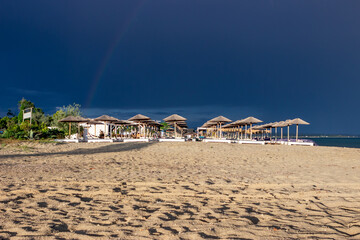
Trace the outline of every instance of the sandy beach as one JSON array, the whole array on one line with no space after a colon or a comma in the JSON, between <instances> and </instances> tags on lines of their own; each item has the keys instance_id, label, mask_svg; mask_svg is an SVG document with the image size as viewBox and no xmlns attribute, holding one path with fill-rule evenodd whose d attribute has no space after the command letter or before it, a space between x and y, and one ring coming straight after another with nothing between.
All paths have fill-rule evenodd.
<instances>
[{"instance_id":1,"label":"sandy beach","mask_svg":"<svg viewBox=\"0 0 360 240\"><path fill-rule=\"evenodd\" d=\"M0 239L90 239L94 238L107 239L111 238L120 239L360 239L360 149L325 147L266 146L254 146L233 144L192 142L186 143L113 143L93 144L89 143L67 144L21 142L2 145L0 151Z\"/></svg>"}]
</instances>

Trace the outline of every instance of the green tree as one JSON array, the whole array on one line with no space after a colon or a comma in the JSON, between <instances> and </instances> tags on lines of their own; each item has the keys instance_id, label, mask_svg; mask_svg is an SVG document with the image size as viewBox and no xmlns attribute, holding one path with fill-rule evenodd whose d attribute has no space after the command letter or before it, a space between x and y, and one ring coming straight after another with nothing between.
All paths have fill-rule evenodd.
<instances>
[{"instance_id":1,"label":"green tree","mask_svg":"<svg viewBox=\"0 0 360 240\"><path fill-rule=\"evenodd\" d=\"M168 131L166 130L170 129L170 125L166 122L162 122L161 125L160 129L164 131Z\"/></svg>"},{"instance_id":2,"label":"green tree","mask_svg":"<svg viewBox=\"0 0 360 240\"><path fill-rule=\"evenodd\" d=\"M74 103L71 105L60 107L58 111L54 113L54 115L52 117L52 121L51 125L58 128L58 129L63 131L66 133L68 133L69 129L69 124L67 123L58 122L62 119L69 116L81 116L82 114L80 109L81 105ZM71 123L71 125L72 133L76 133L78 124L74 123Z\"/></svg>"},{"instance_id":3,"label":"green tree","mask_svg":"<svg viewBox=\"0 0 360 240\"><path fill-rule=\"evenodd\" d=\"M11 119L7 116L6 116L0 119L0 129L6 129L7 127L7 125L10 120Z\"/></svg>"}]
</instances>

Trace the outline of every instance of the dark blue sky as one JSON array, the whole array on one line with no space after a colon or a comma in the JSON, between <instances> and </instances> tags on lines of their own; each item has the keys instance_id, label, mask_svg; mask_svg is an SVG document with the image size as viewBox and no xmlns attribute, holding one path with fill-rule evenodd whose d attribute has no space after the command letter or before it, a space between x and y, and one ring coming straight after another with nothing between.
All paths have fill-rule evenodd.
<instances>
[{"instance_id":1,"label":"dark blue sky","mask_svg":"<svg viewBox=\"0 0 360 240\"><path fill-rule=\"evenodd\" d=\"M8 108L14 108L18 100L24 97L33 101L49 113L53 113L57 107L75 102L81 104L89 118L107 113L123 119L140 112L158 120L172 113L176 112L188 118L192 127L218 115L224 115L234 120L253 115L267 122L299 117L309 121L312 125L302 128L303 132L318 133L347 133L360 134L360 13L360 1L275 1L206 0L202 1L166 0L63 1L0 1L0 77L1 81L0 116L5 114Z\"/></svg>"}]
</instances>

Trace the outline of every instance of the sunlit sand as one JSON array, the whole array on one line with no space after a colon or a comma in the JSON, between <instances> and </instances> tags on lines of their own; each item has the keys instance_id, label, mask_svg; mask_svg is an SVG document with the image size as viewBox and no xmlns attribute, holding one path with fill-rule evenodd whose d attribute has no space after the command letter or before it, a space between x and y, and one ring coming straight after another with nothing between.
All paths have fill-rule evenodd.
<instances>
[{"instance_id":1,"label":"sunlit sand","mask_svg":"<svg viewBox=\"0 0 360 240\"><path fill-rule=\"evenodd\" d=\"M116 143L44 144L27 142L10 144L0 149L0 239L10 237L43 239L52 236L68 239L87 239L95 237L129 239L264 239L314 238L355 239L360 238L360 193L359 189L360 175L360 149L331 148L327 147L260 146L219 143L186 142L182 143Z\"/></svg>"}]
</instances>

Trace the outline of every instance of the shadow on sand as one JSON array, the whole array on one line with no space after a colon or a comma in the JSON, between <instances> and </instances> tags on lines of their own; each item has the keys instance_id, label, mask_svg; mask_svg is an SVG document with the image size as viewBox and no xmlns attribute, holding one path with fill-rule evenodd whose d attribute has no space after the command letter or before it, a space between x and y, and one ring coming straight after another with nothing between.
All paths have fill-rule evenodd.
<instances>
[{"instance_id":1,"label":"shadow on sand","mask_svg":"<svg viewBox=\"0 0 360 240\"><path fill-rule=\"evenodd\" d=\"M149 146L157 143L116 143L118 144L113 144L96 148L81 148L69 151L55 152L49 153L45 153L23 154L18 154L0 155L0 159L10 158L29 157L53 156L60 155L88 155L102 153L122 152L127 151L138 150ZM66 144L70 144L72 143L68 143Z\"/></svg>"}]
</instances>

